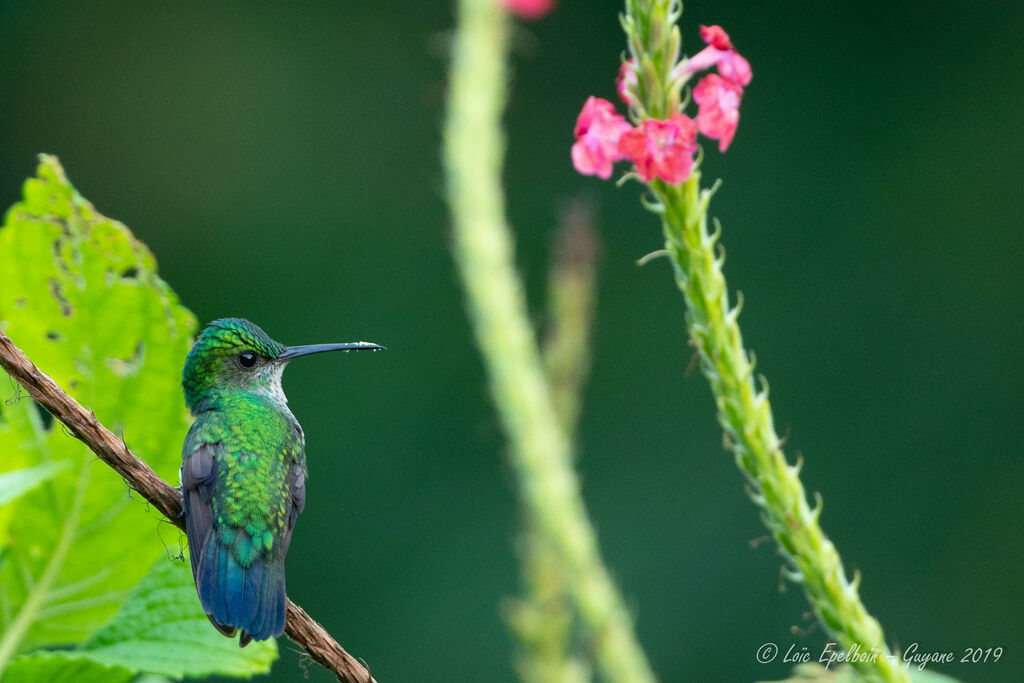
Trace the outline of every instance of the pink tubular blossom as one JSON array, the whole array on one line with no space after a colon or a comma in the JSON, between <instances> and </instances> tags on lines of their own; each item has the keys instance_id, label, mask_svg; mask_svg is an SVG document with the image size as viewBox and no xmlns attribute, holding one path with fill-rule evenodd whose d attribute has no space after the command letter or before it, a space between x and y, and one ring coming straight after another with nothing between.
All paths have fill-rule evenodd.
<instances>
[{"instance_id":1,"label":"pink tubular blossom","mask_svg":"<svg viewBox=\"0 0 1024 683\"><path fill-rule=\"evenodd\" d=\"M718 62L718 70L720 75L740 87L744 87L750 83L752 79L752 70L748 61L734 50L725 53Z\"/></svg>"},{"instance_id":2,"label":"pink tubular blossom","mask_svg":"<svg viewBox=\"0 0 1024 683\"><path fill-rule=\"evenodd\" d=\"M605 100L591 96L586 101L576 123L575 132L576 141L571 150L571 154L574 166L578 172L607 179L611 176L613 163L623 158L619 148L620 138L632 128L624 117L616 113L613 104Z\"/></svg>"},{"instance_id":3,"label":"pink tubular blossom","mask_svg":"<svg viewBox=\"0 0 1024 683\"><path fill-rule=\"evenodd\" d=\"M699 130L705 136L719 140L719 151L725 152L732 140L739 120L739 107L743 89L738 84L715 74L707 74L698 83L693 91L693 96L699 108L696 123Z\"/></svg>"},{"instance_id":4,"label":"pink tubular blossom","mask_svg":"<svg viewBox=\"0 0 1024 683\"><path fill-rule=\"evenodd\" d=\"M683 68L686 74L692 74L702 70L717 66L720 76L742 87L748 85L752 78L752 71L749 62L736 51L727 33L719 26L701 26L701 37L708 45L702 50L685 61Z\"/></svg>"},{"instance_id":5,"label":"pink tubular blossom","mask_svg":"<svg viewBox=\"0 0 1024 683\"><path fill-rule=\"evenodd\" d=\"M504 7L505 9L526 19L538 19L551 11L556 4L556 0L498 0L500 5Z\"/></svg>"},{"instance_id":6,"label":"pink tubular blossom","mask_svg":"<svg viewBox=\"0 0 1024 683\"><path fill-rule=\"evenodd\" d=\"M709 26L701 25L700 30L701 38L709 45L719 50L732 50L734 48L728 35L720 26L716 25Z\"/></svg>"},{"instance_id":7,"label":"pink tubular blossom","mask_svg":"<svg viewBox=\"0 0 1024 683\"><path fill-rule=\"evenodd\" d=\"M693 120L678 112L666 120L646 119L639 126L623 135L619 143L619 149L622 154L636 165L637 174L645 181L650 181L656 177L673 184L681 183L689 176L693 165L692 155L696 150L696 126Z\"/></svg>"},{"instance_id":8,"label":"pink tubular blossom","mask_svg":"<svg viewBox=\"0 0 1024 683\"><path fill-rule=\"evenodd\" d=\"M633 93L638 85L638 76L636 70L636 59L631 57L622 63L616 81L617 91L621 100L628 105L633 105L635 97Z\"/></svg>"}]
</instances>

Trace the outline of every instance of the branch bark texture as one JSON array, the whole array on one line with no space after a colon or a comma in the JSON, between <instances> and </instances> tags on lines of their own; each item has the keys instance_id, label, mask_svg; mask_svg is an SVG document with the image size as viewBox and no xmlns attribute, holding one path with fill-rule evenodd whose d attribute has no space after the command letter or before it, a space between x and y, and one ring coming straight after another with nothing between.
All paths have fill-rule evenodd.
<instances>
[{"instance_id":1,"label":"branch bark texture","mask_svg":"<svg viewBox=\"0 0 1024 683\"><path fill-rule=\"evenodd\" d=\"M128 485L148 501L173 524L184 530L184 521L181 517L182 501L180 493L164 481L142 460L135 456L121 438L108 429L90 412L70 396L46 374L33 364L5 333L0 330L0 366L24 388L31 396L122 477ZM285 633L292 640L305 649L312 659L330 670L344 683L377 683L366 668L333 639L323 627L291 600L287 600Z\"/></svg>"}]
</instances>

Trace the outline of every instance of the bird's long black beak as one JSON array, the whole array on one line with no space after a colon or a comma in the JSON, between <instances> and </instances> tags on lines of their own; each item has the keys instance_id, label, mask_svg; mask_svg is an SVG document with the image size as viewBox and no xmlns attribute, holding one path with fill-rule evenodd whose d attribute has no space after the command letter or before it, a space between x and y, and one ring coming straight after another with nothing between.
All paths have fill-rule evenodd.
<instances>
[{"instance_id":1,"label":"bird's long black beak","mask_svg":"<svg viewBox=\"0 0 1024 683\"><path fill-rule=\"evenodd\" d=\"M385 350L386 347L372 343L366 342L355 342L351 343L336 343L320 344L286 347L285 351L278 356L277 360L285 361L308 355L326 352L337 351L368 350Z\"/></svg>"}]
</instances>

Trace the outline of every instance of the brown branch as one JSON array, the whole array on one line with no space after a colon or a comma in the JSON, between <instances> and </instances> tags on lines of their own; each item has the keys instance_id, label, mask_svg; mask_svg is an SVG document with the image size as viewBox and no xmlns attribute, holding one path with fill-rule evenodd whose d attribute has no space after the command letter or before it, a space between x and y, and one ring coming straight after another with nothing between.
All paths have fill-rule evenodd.
<instances>
[{"instance_id":1,"label":"brown branch","mask_svg":"<svg viewBox=\"0 0 1024 683\"><path fill-rule=\"evenodd\" d=\"M130 451L122 440L99 422L97 418L66 393L47 375L37 368L6 334L0 331L0 365L39 403L124 479L129 486L143 496L173 524L184 530L184 521L181 516L182 500L180 494ZM345 651L322 626L291 600L287 600L287 617L285 631L288 637L306 650L312 659L329 669L344 683L376 683L366 668Z\"/></svg>"}]
</instances>

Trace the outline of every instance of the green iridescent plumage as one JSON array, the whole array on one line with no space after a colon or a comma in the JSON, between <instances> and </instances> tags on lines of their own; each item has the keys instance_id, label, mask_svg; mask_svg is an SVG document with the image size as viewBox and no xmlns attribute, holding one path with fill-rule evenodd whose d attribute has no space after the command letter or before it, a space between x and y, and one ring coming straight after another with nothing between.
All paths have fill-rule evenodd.
<instances>
[{"instance_id":1,"label":"green iridescent plumage","mask_svg":"<svg viewBox=\"0 0 1024 683\"><path fill-rule=\"evenodd\" d=\"M272 339L259 327L244 319L229 318L215 321L206 327L190 351L186 360L183 381L186 403L195 414L197 405L205 398L215 394L224 394L233 387L242 388L251 383L251 374L244 368L231 362L240 351L249 350L267 359L276 359L286 348Z\"/></svg>"},{"instance_id":2,"label":"green iridescent plumage","mask_svg":"<svg viewBox=\"0 0 1024 683\"><path fill-rule=\"evenodd\" d=\"M279 544L289 512L286 476L295 464L305 473L302 433L290 413L285 414L269 400L257 394L228 393L211 399L188 436L185 450L194 452L204 445L219 444L215 494L212 500L212 514L219 526L218 539L222 544L231 546L238 562L245 568L258 556L272 558L275 542ZM245 534L238 538L230 537L231 529L245 529Z\"/></svg>"},{"instance_id":3,"label":"green iridescent plumage","mask_svg":"<svg viewBox=\"0 0 1024 683\"><path fill-rule=\"evenodd\" d=\"M292 347L281 346L250 321L232 318L215 321L204 330L187 356L183 377L186 402L196 419L185 440L181 476L186 528L194 577L202 606L213 624L226 636L242 630L241 645L281 634L284 626L285 588L284 562L297 516L304 509L306 469L303 431L287 406L280 379L286 363L295 358L325 351L383 348L363 342Z\"/></svg>"}]
</instances>

